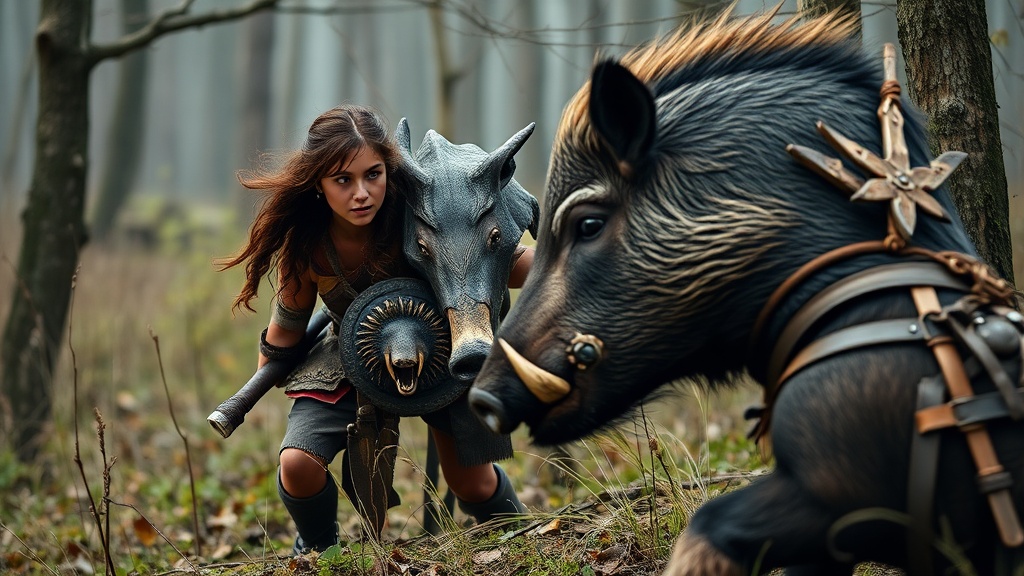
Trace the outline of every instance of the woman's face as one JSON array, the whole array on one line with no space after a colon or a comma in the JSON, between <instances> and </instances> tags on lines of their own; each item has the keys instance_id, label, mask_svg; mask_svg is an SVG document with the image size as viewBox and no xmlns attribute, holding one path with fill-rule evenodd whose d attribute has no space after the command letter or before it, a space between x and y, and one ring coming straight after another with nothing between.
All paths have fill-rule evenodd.
<instances>
[{"instance_id":1,"label":"woman's face","mask_svg":"<svg viewBox=\"0 0 1024 576\"><path fill-rule=\"evenodd\" d=\"M343 161L333 173L320 180L320 187L329 205L338 219L355 227L364 227L372 222L384 199L386 187L386 173L384 161L371 149L363 147L354 154L347 162Z\"/></svg>"}]
</instances>

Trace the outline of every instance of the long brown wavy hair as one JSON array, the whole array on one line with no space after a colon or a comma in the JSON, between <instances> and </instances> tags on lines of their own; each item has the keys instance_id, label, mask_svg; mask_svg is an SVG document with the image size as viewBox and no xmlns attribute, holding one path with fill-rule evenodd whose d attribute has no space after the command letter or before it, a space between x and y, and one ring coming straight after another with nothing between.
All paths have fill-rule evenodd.
<instances>
[{"instance_id":1,"label":"long brown wavy hair","mask_svg":"<svg viewBox=\"0 0 1024 576\"><path fill-rule=\"evenodd\" d=\"M400 169L402 158L384 117L372 108L351 104L342 104L327 111L315 119L301 148L286 155L279 169L262 167L238 172L238 178L243 187L264 193L265 199L250 228L248 241L237 254L219 261L221 271L245 263L246 279L231 308L236 310L242 307L255 312L250 303L257 295L260 282L273 268L282 271L282 286L297 283L300 276L310 265L310 256L320 250L332 218L332 211L325 198L317 192L317 183L364 148L371 150L384 161L387 179L386 193L379 212L371 224L376 239L368 259L374 268L386 267L400 248L404 200L399 194L407 181Z\"/></svg>"}]
</instances>

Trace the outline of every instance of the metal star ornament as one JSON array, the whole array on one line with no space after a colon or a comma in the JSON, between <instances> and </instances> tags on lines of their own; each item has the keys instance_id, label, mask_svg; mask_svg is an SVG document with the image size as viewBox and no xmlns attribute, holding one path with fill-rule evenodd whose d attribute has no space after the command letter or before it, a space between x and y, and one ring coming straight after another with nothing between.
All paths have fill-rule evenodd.
<instances>
[{"instance_id":1,"label":"metal star ornament","mask_svg":"<svg viewBox=\"0 0 1024 576\"><path fill-rule=\"evenodd\" d=\"M949 221L950 217L930 193L939 187L967 155L957 151L945 152L931 162L929 166L911 168L903 130L904 120L899 101L900 89L895 70L895 49L892 44L885 44L884 54L885 81L881 90L882 101L878 109L883 141L883 159L819 121L816 128L832 146L864 172L872 177L865 181L846 170L840 160L826 156L803 146L789 145L786 150L800 162L837 186L851 194L850 201L890 201L890 227L906 242L910 240L916 227L918 206L927 214L944 221Z\"/></svg>"}]
</instances>

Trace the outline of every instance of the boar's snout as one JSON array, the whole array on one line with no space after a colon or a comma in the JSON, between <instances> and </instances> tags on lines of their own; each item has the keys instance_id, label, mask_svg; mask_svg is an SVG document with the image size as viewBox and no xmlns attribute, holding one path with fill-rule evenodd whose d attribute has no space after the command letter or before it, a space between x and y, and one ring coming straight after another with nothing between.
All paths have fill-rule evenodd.
<instances>
[{"instance_id":1,"label":"boar's snout","mask_svg":"<svg viewBox=\"0 0 1024 576\"><path fill-rule=\"evenodd\" d=\"M468 393L468 399L471 409L482 422L495 434L509 434L517 428L520 422L510 417L502 401L492 393L476 387L471 387Z\"/></svg>"}]
</instances>

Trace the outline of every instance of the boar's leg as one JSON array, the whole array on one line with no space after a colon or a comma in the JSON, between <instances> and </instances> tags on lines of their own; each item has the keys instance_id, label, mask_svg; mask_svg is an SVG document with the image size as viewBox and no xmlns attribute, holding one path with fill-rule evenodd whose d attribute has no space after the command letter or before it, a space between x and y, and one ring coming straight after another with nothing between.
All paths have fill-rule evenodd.
<instances>
[{"instance_id":1,"label":"boar's leg","mask_svg":"<svg viewBox=\"0 0 1024 576\"><path fill-rule=\"evenodd\" d=\"M718 497L706 503L696 512L684 534L676 544L665 576L711 576L751 574L753 570L767 574L771 569L787 566L799 567L794 574L806 574L813 568L813 573L823 575L852 574L854 564L838 562L829 556L827 541L829 530L836 519L836 514L813 500L808 493L789 477L776 472L767 477L756 481L749 486Z\"/></svg>"}]
</instances>

